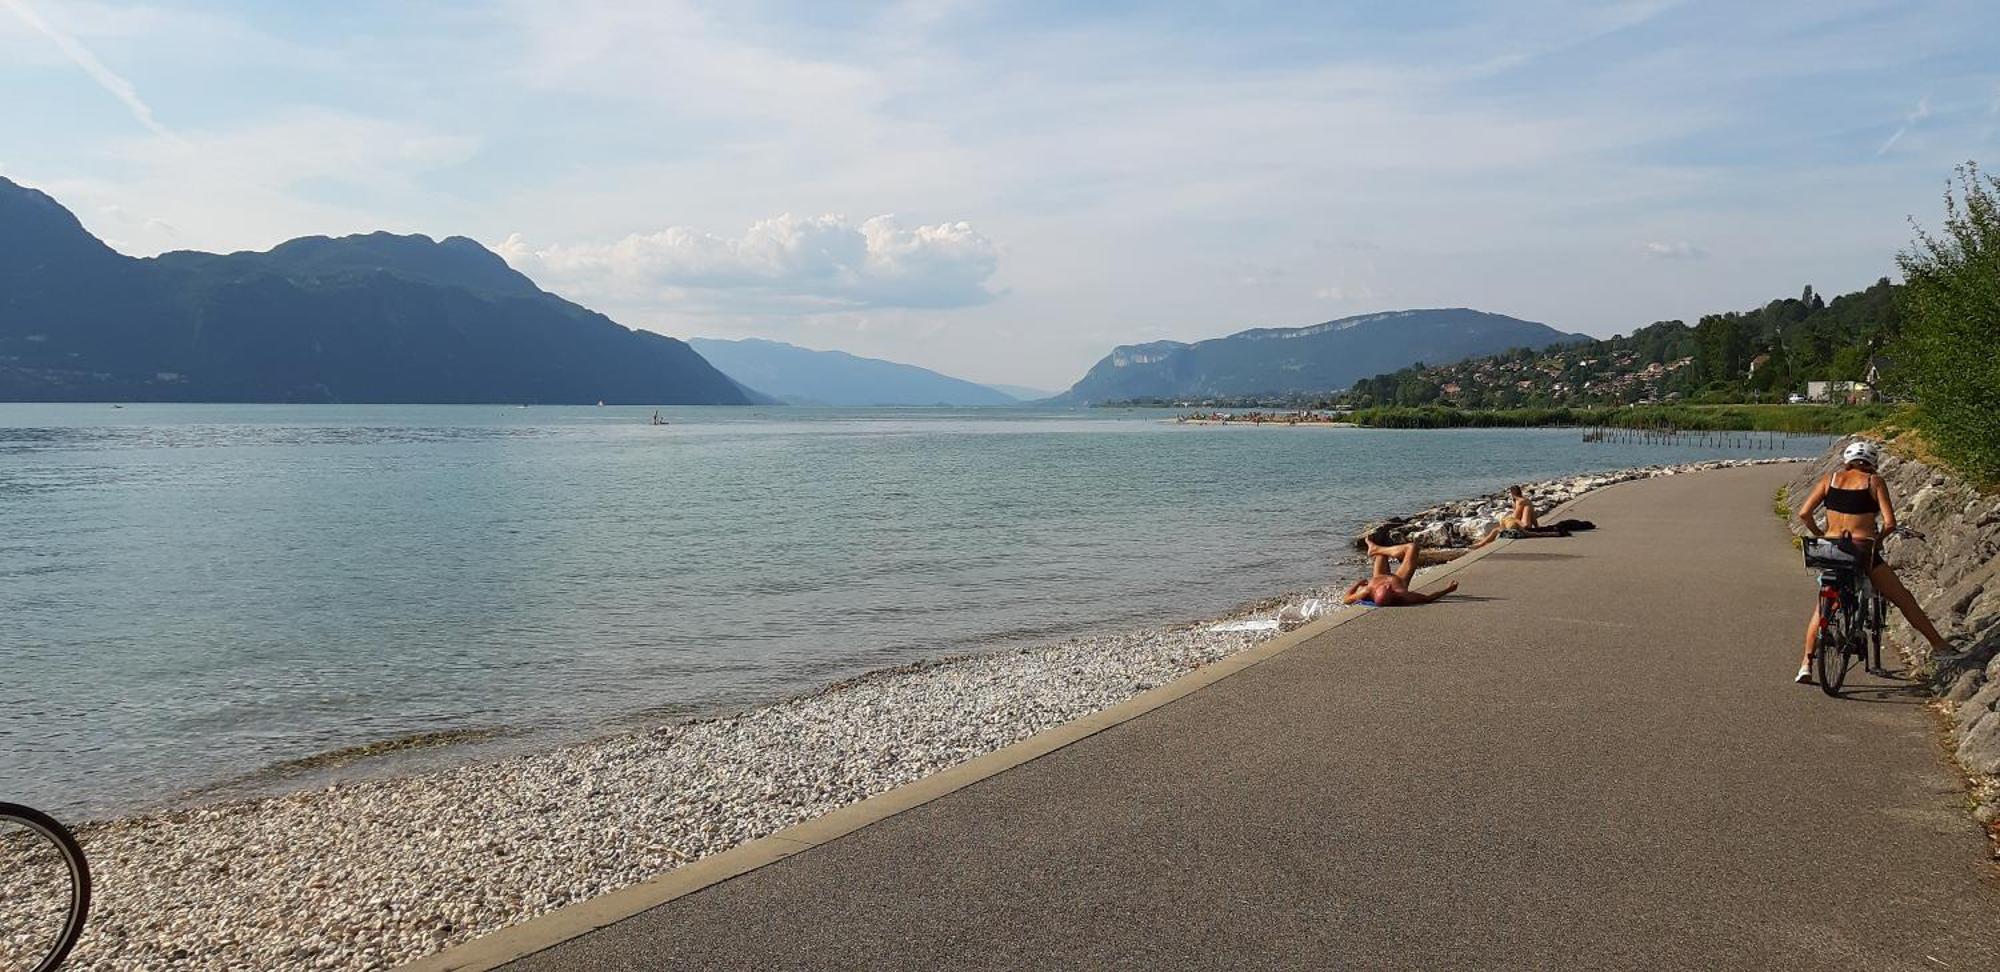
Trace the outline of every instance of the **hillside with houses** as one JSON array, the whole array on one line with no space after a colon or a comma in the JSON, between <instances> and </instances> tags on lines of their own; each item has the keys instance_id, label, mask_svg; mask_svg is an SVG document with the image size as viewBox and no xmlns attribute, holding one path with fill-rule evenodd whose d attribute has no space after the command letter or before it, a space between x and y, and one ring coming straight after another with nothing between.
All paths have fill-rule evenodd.
<instances>
[{"instance_id":1,"label":"hillside with houses","mask_svg":"<svg viewBox=\"0 0 2000 972\"><path fill-rule=\"evenodd\" d=\"M1466 408L1570 407L1675 402L1867 401L1894 390L1894 363L1883 353L1899 331L1898 286L1884 277L1871 287L1827 301L1807 287L1799 297L1776 300L1756 310L1705 315L1692 327L1680 321L1661 321L1626 335L1535 350L1523 348L1446 365L1418 365L1362 380L1334 401L1348 407L1449 405Z\"/></svg>"}]
</instances>

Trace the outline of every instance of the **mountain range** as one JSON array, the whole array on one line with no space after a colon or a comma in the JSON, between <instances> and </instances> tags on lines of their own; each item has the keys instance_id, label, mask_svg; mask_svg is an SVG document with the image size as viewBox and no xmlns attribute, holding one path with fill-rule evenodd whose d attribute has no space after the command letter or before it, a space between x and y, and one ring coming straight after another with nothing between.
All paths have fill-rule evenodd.
<instances>
[{"instance_id":1,"label":"mountain range","mask_svg":"<svg viewBox=\"0 0 2000 972\"><path fill-rule=\"evenodd\" d=\"M74 215L47 195L0 177L0 400L281 402L749 404L754 398L680 340L621 326L603 315L544 291L473 239L380 234L295 239L266 252L220 254L180 251L144 259L121 255L87 232Z\"/></svg>"},{"instance_id":2,"label":"mountain range","mask_svg":"<svg viewBox=\"0 0 2000 972\"><path fill-rule=\"evenodd\" d=\"M845 406L974 406L1019 404L1019 399L1004 392L912 365L858 356L839 351L820 351L764 339L733 340L694 338L687 343L737 383L791 404Z\"/></svg>"},{"instance_id":3,"label":"mountain range","mask_svg":"<svg viewBox=\"0 0 2000 972\"><path fill-rule=\"evenodd\" d=\"M1402 368L1417 362L1442 363L1519 347L1540 347L1591 339L1586 335L1561 332L1544 324L1465 308L1402 310L1355 316L1304 327L1254 329L1198 342L1161 341L1117 347L1055 401L1082 404L1122 401L1321 393L1349 387L1358 379Z\"/></svg>"}]
</instances>

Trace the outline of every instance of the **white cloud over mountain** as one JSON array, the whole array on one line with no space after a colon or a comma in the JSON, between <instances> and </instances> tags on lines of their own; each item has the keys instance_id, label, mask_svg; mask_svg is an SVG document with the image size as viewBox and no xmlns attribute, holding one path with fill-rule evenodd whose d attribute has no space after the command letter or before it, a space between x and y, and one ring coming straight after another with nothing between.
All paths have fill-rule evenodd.
<instances>
[{"instance_id":1,"label":"white cloud over mountain","mask_svg":"<svg viewBox=\"0 0 2000 972\"><path fill-rule=\"evenodd\" d=\"M786 214L755 222L741 237L724 237L683 226L627 236L613 242L535 245L516 232L494 249L512 265L547 287L588 301L741 311L745 302L765 311L786 310L797 313L876 307L941 308L983 304L996 295L986 284L998 267L998 247L965 221L904 227L891 215L875 216L857 224L838 214L806 218Z\"/></svg>"}]
</instances>

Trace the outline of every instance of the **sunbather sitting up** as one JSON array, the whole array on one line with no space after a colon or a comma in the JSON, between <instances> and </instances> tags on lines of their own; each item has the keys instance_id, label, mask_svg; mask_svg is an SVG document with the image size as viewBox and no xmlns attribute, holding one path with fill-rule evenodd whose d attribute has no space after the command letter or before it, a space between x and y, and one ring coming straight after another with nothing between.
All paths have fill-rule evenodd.
<instances>
[{"instance_id":1,"label":"sunbather sitting up","mask_svg":"<svg viewBox=\"0 0 2000 972\"><path fill-rule=\"evenodd\" d=\"M1539 523L1538 516L1531 501L1526 498L1520 486L1516 485L1507 488L1513 504L1510 513L1503 516L1499 524L1472 545L1470 549L1477 549L1490 544L1501 537L1513 538L1532 537L1568 537L1569 531L1560 526L1543 528Z\"/></svg>"},{"instance_id":2,"label":"sunbather sitting up","mask_svg":"<svg viewBox=\"0 0 2000 972\"><path fill-rule=\"evenodd\" d=\"M1455 591L1459 585L1454 580L1441 590L1430 594L1415 593L1408 587L1417 567L1419 556L1418 544L1413 542L1390 546L1380 545L1371 537L1365 541L1371 561L1371 573L1369 577L1354 584L1344 594L1342 603L1385 607L1390 606L1427 604ZM1392 560L1399 561L1396 569L1391 571L1388 564Z\"/></svg>"}]
</instances>

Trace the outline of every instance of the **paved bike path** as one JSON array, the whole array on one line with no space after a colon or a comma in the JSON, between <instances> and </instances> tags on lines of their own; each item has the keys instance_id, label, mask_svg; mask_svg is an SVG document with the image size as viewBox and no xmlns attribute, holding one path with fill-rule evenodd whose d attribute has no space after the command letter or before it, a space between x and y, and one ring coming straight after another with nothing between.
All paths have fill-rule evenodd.
<instances>
[{"instance_id":1,"label":"paved bike path","mask_svg":"<svg viewBox=\"0 0 2000 972\"><path fill-rule=\"evenodd\" d=\"M1858 676L1856 697L1839 701L1788 681L1814 586L1771 512L1771 493L1791 470L1769 465L1628 483L1586 496L1573 511L1602 529L1565 540L1518 540L1460 572L1463 598L1361 618L1183 699L928 804L516 962L510 970L767 969L1745 968L2000 969L2000 878L1945 766L1917 694L1900 683Z\"/></svg>"}]
</instances>

